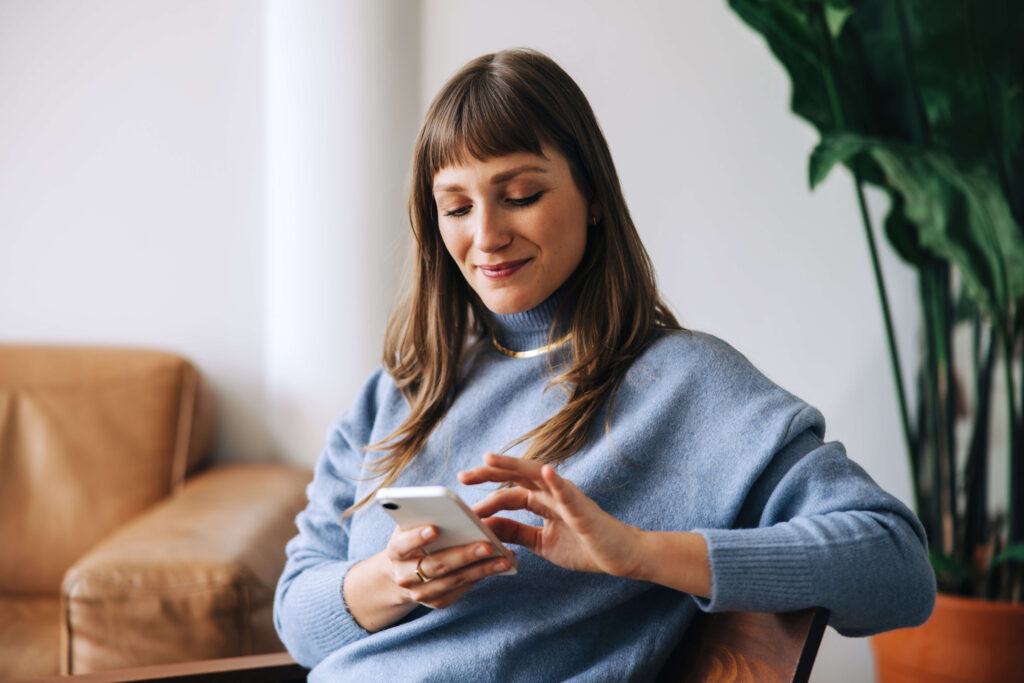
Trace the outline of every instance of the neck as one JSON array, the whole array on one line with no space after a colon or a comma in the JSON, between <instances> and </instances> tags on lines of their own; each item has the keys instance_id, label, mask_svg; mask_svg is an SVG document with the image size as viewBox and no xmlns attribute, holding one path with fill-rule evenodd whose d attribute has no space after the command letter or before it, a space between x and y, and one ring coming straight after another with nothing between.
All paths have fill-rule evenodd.
<instances>
[{"instance_id":1,"label":"neck","mask_svg":"<svg viewBox=\"0 0 1024 683\"><path fill-rule=\"evenodd\" d=\"M567 331L566 321L559 321L557 330L552 329L559 306L563 297L562 291L558 290L541 304L529 310L512 314L490 314L488 322L491 333L498 348L504 352L518 353L535 351L562 339ZM548 349L543 349L540 354Z\"/></svg>"}]
</instances>

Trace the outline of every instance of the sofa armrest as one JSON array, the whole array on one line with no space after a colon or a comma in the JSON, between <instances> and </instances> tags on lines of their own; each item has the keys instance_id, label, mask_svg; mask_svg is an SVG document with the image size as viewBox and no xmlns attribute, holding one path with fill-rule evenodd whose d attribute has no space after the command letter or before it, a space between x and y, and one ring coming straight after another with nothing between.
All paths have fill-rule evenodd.
<instances>
[{"instance_id":1,"label":"sofa armrest","mask_svg":"<svg viewBox=\"0 0 1024 683\"><path fill-rule=\"evenodd\" d=\"M180 491L110 535L73 565L64 576L62 595L62 673L81 673L153 664L237 656L282 650L271 623L274 588L285 561L284 544L295 534L294 517L306 504L304 489L312 475L307 471L274 465L220 466L190 479Z\"/></svg>"}]
</instances>

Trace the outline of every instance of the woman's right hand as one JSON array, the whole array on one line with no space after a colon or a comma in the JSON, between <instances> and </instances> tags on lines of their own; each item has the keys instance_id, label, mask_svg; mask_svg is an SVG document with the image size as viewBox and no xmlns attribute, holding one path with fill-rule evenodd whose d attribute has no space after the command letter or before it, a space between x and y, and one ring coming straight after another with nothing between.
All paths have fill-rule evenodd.
<instances>
[{"instance_id":1,"label":"woman's right hand","mask_svg":"<svg viewBox=\"0 0 1024 683\"><path fill-rule=\"evenodd\" d=\"M436 609L449 607L481 579L509 570L508 559L496 556L490 543L480 542L450 548L427 555L423 551L423 547L433 541L438 534L434 526L424 526L405 530L396 528L384 552L390 563L392 579L406 602L422 604Z\"/></svg>"},{"instance_id":2,"label":"woman's right hand","mask_svg":"<svg viewBox=\"0 0 1024 683\"><path fill-rule=\"evenodd\" d=\"M427 555L422 548L437 537L437 529L431 525L404 530L397 527L384 550L357 564L348 571L343 586L345 601L350 613L363 628L371 632L382 630L403 618L419 604L434 608L449 607L483 578L506 571L509 567L508 560L496 555L489 543L481 542L450 548ZM417 575L417 568L424 579Z\"/></svg>"}]
</instances>

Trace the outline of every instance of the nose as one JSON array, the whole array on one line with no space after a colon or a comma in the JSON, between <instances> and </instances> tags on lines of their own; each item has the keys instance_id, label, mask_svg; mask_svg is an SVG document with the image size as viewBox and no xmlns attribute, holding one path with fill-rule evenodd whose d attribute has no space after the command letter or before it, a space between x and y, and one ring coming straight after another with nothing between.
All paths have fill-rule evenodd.
<instances>
[{"instance_id":1,"label":"nose","mask_svg":"<svg viewBox=\"0 0 1024 683\"><path fill-rule=\"evenodd\" d=\"M500 210L488 203L481 206L476 215L477 221L474 234L474 245L480 252L491 253L498 251L512 242L513 235L506 223L507 218L502 216Z\"/></svg>"}]
</instances>

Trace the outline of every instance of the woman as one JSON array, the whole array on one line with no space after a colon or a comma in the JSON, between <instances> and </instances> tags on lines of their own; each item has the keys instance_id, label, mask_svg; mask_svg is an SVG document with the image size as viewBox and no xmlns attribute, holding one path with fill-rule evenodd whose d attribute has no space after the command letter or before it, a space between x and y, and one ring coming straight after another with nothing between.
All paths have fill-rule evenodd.
<instances>
[{"instance_id":1,"label":"woman","mask_svg":"<svg viewBox=\"0 0 1024 683\"><path fill-rule=\"evenodd\" d=\"M443 88L429 109L415 149L410 214L418 255L413 288L389 324L382 367L367 381L353 408L330 429L276 596L275 621L282 640L298 661L314 668L310 679L481 680L646 680L656 674L698 609L785 611L818 605L830 610L833 627L854 636L920 623L930 614L935 590L922 528L908 509L876 486L836 442L824 443L824 418L814 409L770 382L727 344L709 335L682 330L657 293L651 266L627 210L605 141L582 91L553 61L534 51L512 50L472 60ZM425 555L420 549L437 535L433 527L400 530L369 500L381 486L443 484L457 491L504 542L519 546L517 575L496 577L509 566L484 543Z\"/></svg>"}]
</instances>

